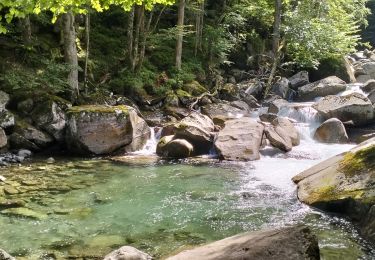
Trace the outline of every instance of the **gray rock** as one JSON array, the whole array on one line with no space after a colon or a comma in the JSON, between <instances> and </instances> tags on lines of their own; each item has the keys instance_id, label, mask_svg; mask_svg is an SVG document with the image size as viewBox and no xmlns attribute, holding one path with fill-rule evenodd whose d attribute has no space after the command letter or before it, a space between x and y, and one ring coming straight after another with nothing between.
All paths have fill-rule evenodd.
<instances>
[{"instance_id":1,"label":"gray rock","mask_svg":"<svg viewBox=\"0 0 375 260\"><path fill-rule=\"evenodd\" d=\"M314 139L320 142L327 143L348 143L349 139L344 125L339 119L335 118L331 118L326 121L318 127L314 135Z\"/></svg>"},{"instance_id":2,"label":"gray rock","mask_svg":"<svg viewBox=\"0 0 375 260\"><path fill-rule=\"evenodd\" d=\"M285 107L289 106L289 102L283 99L277 99L273 101L269 104L268 114L269 113L278 114L283 107Z\"/></svg>"},{"instance_id":3,"label":"gray rock","mask_svg":"<svg viewBox=\"0 0 375 260\"><path fill-rule=\"evenodd\" d=\"M162 157L164 156L165 150L166 145L171 142L174 138L174 134L172 135L166 135L160 138L160 139L157 145L156 151L157 155L161 156Z\"/></svg>"},{"instance_id":4,"label":"gray rock","mask_svg":"<svg viewBox=\"0 0 375 260\"><path fill-rule=\"evenodd\" d=\"M287 118L281 117L279 117L272 121L272 124L277 134L278 133L285 141L285 139L290 138L291 142L293 146L296 146L300 144L300 135L298 131L292 122Z\"/></svg>"},{"instance_id":5,"label":"gray rock","mask_svg":"<svg viewBox=\"0 0 375 260\"><path fill-rule=\"evenodd\" d=\"M237 108L225 103L218 103L214 104L210 104L201 108L203 109L201 109L202 114L206 115L213 120L218 117L221 118L233 119L243 115L247 115L248 111Z\"/></svg>"},{"instance_id":6,"label":"gray rock","mask_svg":"<svg viewBox=\"0 0 375 260\"><path fill-rule=\"evenodd\" d=\"M197 112L192 112L189 116L185 118L175 125L175 139L184 139L193 145L195 154L204 154L208 153L212 146L213 142L213 137L211 133L214 131L214 124L212 120L207 116Z\"/></svg>"},{"instance_id":7,"label":"gray rock","mask_svg":"<svg viewBox=\"0 0 375 260\"><path fill-rule=\"evenodd\" d=\"M265 132L266 136L269 141L271 145L285 152L287 152L291 151L293 146L292 143L291 139L288 135L283 129L279 129L279 130L280 131L276 132L274 127L272 126L268 126L270 127L266 127Z\"/></svg>"},{"instance_id":8,"label":"gray rock","mask_svg":"<svg viewBox=\"0 0 375 260\"><path fill-rule=\"evenodd\" d=\"M307 71L302 71L300 72L299 72L288 79L290 83L291 88L294 90L298 90L298 88L308 84L310 83L309 80L309 75Z\"/></svg>"},{"instance_id":9,"label":"gray rock","mask_svg":"<svg viewBox=\"0 0 375 260\"><path fill-rule=\"evenodd\" d=\"M3 109L5 110L0 111L0 127L3 127L1 128L6 129L14 126L15 122L15 118L13 114L7 110Z\"/></svg>"},{"instance_id":10,"label":"gray rock","mask_svg":"<svg viewBox=\"0 0 375 260\"><path fill-rule=\"evenodd\" d=\"M7 146L8 142L8 140L6 134L2 128L0 126L0 149L1 149Z\"/></svg>"},{"instance_id":11,"label":"gray rock","mask_svg":"<svg viewBox=\"0 0 375 260\"><path fill-rule=\"evenodd\" d=\"M366 74L370 76L373 79L375 79L375 62L367 62L362 65L362 67Z\"/></svg>"},{"instance_id":12,"label":"gray rock","mask_svg":"<svg viewBox=\"0 0 375 260\"><path fill-rule=\"evenodd\" d=\"M374 79L370 79L372 80L369 80L365 83L364 84L361 88L363 91L368 93L374 91L375 89L375 81Z\"/></svg>"},{"instance_id":13,"label":"gray rock","mask_svg":"<svg viewBox=\"0 0 375 260\"><path fill-rule=\"evenodd\" d=\"M264 113L266 114L261 114L259 117L262 122L266 122L270 123L278 117L277 114L271 113Z\"/></svg>"},{"instance_id":14,"label":"gray rock","mask_svg":"<svg viewBox=\"0 0 375 260\"><path fill-rule=\"evenodd\" d=\"M230 104L230 105L243 111L247 111L247 113L250 113L251 110L249 106L246 102L238 100L239 101L232 101Z\"/></svg>"},{"instance_id":15,"label":"gray rock","mask_svg":"<svg viewBox=\"0 0 375 260\"><path fill-rule=\"evenodd\" d=\"M44 100L43 100L36 104L31 114L31 116L35 126L46 131L49 134L55 138L59 142L64 140L66 123L66 116L65 111L72 105L64 100L56 97Z\"/></svg>"},{"instance_id":16,"label":"gray rock","mask_svg":"<svg viewBox=\"0 0 375 260\"><path fill-rule=\"evenodd\" d=\"M193 249L184 251L174 256L167 258L167 260L242 260L246 259L267 260L279 260L283 259L294 260L316 260L320 259L319 247L317 239L307 227L303 226L293 226L291 227L246 233L231 237Z\"/></svg>"},{"instance_id":17,"label":"gray rock","mask_svg":"<svg viewBox=\"0 0 375 260\"><path fill-rule=\"evenodd\" d=\"M370 80L372 79L369 75L363 74L365 75L360 75L356 77L356 81L359 83L365 83Z\"/></svg>"},{"instance_id":18,"label":"gray rock","mask_svg":"<svg viewBox=\"0 0 375 260\"><path fill-rule=\"evenodd\" d=\"M32 156L32 152L28 150L24 149L22 149L18 151L17 154L19 156L25 158L27 158Z\"/></svg>"},{"instance_id":19,"label":"gray rock","mask_svg":"<svg viewBox=\"0 0 375 260\"><path fill-rule=\"evenodd\" d=\"M188 142L187 140L183 139L173 139L176 137L173 137L171 141L168 142L162 147L159 146L158 150L158 154L163 157L170 158L174 158L178 159L187 158L193 155L194 151L194 149L193 145Z\"/></svg>"},{"instance_id":20,"label":"gray rock","mask_svg":"<svg viewBox=\"0 0 375 260\"><path fill-rule=\"evenodd\" d=\"M289 80L285 78L281 78L281 80L274 84L271 89L271 93L281 97L281 98L289 100L288 99L290 98L291 90L289 87Z\"/></svg>"},{"instance_id":21,"label":"gray rock","mask_svg":"<svg viewBox=\"0 0 375 260\"><path fill-rule=\"evenodd\" d=\"M356 125L362 125L369 124L374 118L374 108L370 100L366 97L358 93L353 93L346 96L328 96L313 105L313 106L318 112L321 117L326 120L332 118L337 118L343 122L352 121Z\"/></svg>"},{"instance_id":22,"label":"gray rock","mask_svg":"<svg viewBox=\"0 0 375 260\"><path fill-rule=\"evenodd\" d=\"M346 90L346 86L344 81L339 78L335 76L331 76L321 80L311 83L299 88L298 91L298 99L301 101L309 101L314 99L318 97L324 97L330 95L335 95L341 92Z\"/></svg>"},{"instance_id":23,"label":"gray rock","mask_svg":"<svg viewBox=\"0 0 375 260\"><path fill-rule=\"evenodd\" d=\"M40 147L38 146L34 143L28 140L24 137L17 133L12 133L8 138L8 139L11 149L25 149L30 150L35 152L40 151Z\"/></svg>"},{"instance_id":24,"label":"gray rock","mask_svg":"<svg viewBox=\"0 0 375 260\"><path fill-rule=\"evenodd\" d=\"M41 148L45 148L49 146L53 143L54 143L54 138L48 134L36 128L25 121L18 119L16 123L14 130L15 131L13 132L18 134L29 141L32 142Z\"/></svg>"},{"instance_id":25,"label":"gray rock","mask_svg":"<svg viewBox=\"0 0 375 260\"><path fill-rule=\"evenodd\" d=\"M105 256L103 260L152 260L153 258L149 255L133 247L128 246L124 246L119 249L116 250Z\"/></svg>"},{"instance_id":26,"label":"gray rock","mask_svg":"<svg viewBox=\"0 0 375 260\"><path fill-rule=\"evenodd\" d=\"M8 94L0 90L0 111L4 110L6 107L10 99Z\"/></svg>"},{"instance_id":27,"label":"gray rock","mask_svg":"<svg viewBox=\"0 0 375 260\"><path fill-rule=\"evenodd\" d=\"M141 149L150 136L150 129L142 118L138 117L136 110L131 107L125 106L114 106L114 107L99 105L92 105L90 106L83 106L73 107L67 112L68 117L66 141L67 145L70 150L80 154L93 154L98 155L111 153L121 148L129 146L128 150L134 150Z\"/></svg>"},{"instance_id":28,"label":"gray rock","mask_svg":"<svg viewBox=\"0 0 375 260\"><path fill-rule=\"evenodd\" d=\"M13 257L6 252L4 250L0 249L0 260L15 260L17 259Z\"/></svg>"},{"instance_id":29,"label":"gray rock","mask_svg":"<svg viewBox=\"0 0 375 260\"><path fill-rule=\"evenodd\" d=\"M225 122L225 126L219 133L215 142L215 148L220 158L226 160L233 160L246 161L257 160L260 158L259 151L262 140L263 133L264 129L263 125L250 118L244 117L245 118L235 119L229 120Z\"/></svg>"},{"instance_id":30,"label":"gray rock","mask_svg":"<svg viewBox=\"0 0 375 260\"><path fill-rule=\"evenodd\" d=\"M375 89L370 93L369 94L367 97L371 102L371 103L375 105Z\"/></svg>"}]
</instances>

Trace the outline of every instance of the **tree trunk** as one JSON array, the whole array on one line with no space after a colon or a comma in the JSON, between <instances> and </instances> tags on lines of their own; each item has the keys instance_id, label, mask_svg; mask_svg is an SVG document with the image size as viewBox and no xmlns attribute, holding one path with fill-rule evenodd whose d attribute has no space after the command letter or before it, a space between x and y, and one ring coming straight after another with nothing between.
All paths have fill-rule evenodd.
<instances>
[{"instance_id":1,"label":"tree trunk","mask_svg":"<svg viewBox=\"0 0 375 260\"><path fill-rule=\"evenodd\" d=\"M134 5L131 10L129 15L128 28L127 34L128 42L128 59L130 67L132 67L133 62L134 64L133 57L133 41L134 23L135 10Z\"/></svg>"},{"instance_id":2,"label":"tree trunk","mask_svg":"<svg viewBox=\"0 0 375 260\"><path fill-rule=\"evenodd\" d=\"M66 63L70 66L70 71L68 77L68 82L71 88L72 94L72 102L75 102L79 95L78 74L78 61L76 41L76 34L74 25L75 19L73 14L70 10L69 12L63 15L63 26L64 54Z\"/></svg>"},{"instance_id":3,"label":"tree trunk","mask_svg":"<svg viewBox=\"0 0 375 260\"><path fill-rule=\"evenodd\" d=\"M139 44L143 33L144 23L144 6L136 6L135 17L136 15L136 20L134 36L133 49L133 62L131 67L132 71L136 71L135 70L139 61Z\"/></svg>"},{"instance_id":4,"label":"tree trunk","mask_svg":"<svg viewBox=\"0 0 375 260\"><path fill-rule=\"evenodd\" d=\"M29 15L26 15L24 19L21 22L22 30L23 38L25 45L30 46L32 42L32 38L31 23Z\"/></svg>"},{"instance_id":5,"label":"tree trunk","mask_svg":"<svg viewBox=\"0 0 375 260\"><path fill-rule=\"evenodd\" d=\"M139 55L139 60L137 66L137 68L138 72L141 68L143 64L144 59L146 50L146 45L147 41L150 31L152 21L153 17L153 11L151 11L147 21L146 27L144 24L144 21L142 27L142 36L141 47Z\"/></svg>"},{"instance_id":6,"label":"tree trunk","mask_svg":"<svg viewBox=\"0 0 375 260\"><path fill-rule=\"evenodd\" d=\"M273 63L266 87L265 94L264 92L265 97L267 96L271 88L274 78L276 74L280 56L279 54L280 44L280 32L281 20L282 4L282 0L275 0L275 12L274 16L273 37L272 47L273 55Z\"/></svg>"},{"instance_id":7,"label":"tree trunk","mask_svg":"<svg viewBox=\"0 0 375 260\"><path fill-rule=\"evenodd\" d=\"M178 31L177 35L176 52L176 68L181 71L182 59L183 37L184 23L185 1L186 0L179 0L178 9L178 19L177 23Z\"/></svg>"},{"instance_id":8,"label":"tree trunk","mask_svg":"<svg viewBox=\"0 0 375 260\"><path fill-rule=\"evenodd\" d=\"M90 41L90 14L88 10L87 13L85 17L85 31L86 49L85 61L84 72L84 88L86 95L88 92L88 85L87 87L88 79L88 63L89 59Z\"/></svg>"}]
</instances>

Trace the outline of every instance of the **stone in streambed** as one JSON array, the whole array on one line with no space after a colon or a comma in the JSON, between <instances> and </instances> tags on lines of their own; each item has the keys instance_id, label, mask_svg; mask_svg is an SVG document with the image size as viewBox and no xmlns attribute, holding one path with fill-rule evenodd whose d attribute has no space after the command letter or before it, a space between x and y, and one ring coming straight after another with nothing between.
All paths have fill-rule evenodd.
<instances>
[{"instance_id":1,"label":"stone in streambed","mask_svg":"<svg viewBox=\"0 0 375 260\"><path fill-rule=\"evenodd\" d=\"M267 260L277 260L281 259L296 260L316 260L320 259L319 248L317 239L312 233L309 228L302 226L295 226L280 229L251 232L231 237L193 249L184 251L174 256L167 258L167 260L225 260L229 259L234 260L248 259Z\"/></svg>"},{"instance_id":2,"label":"stone in streambed","mask_svg":"<svg viewBox=\"0 0 375 260\"><path fill-rule=\"evenodd\" d=\"M104 260L149 260L153 259L151 256L133 247L128 246L124 246L112 252L104 257Z\"/></svg>"},{"instance_id":3,"label":"stone in streambed","mask_svg":"<svg viewBox=\"0 0 375 260\"><path fill-rule=\"evenodd\" d=\"M48 218L48 216L46 214L34 211L30 209L22 207L18 207L20 208L11 208L0 211L0 214L19 217L29 218L37 220L43 220Z\"/></svg>"},{"instance_id":4,"label":"stone in streambed","mask_svg":"<svg viewBox=\"0 0 375 260\"><path fill-rule=\"evenodd\" d=\"M347 143L349 140L344 124L338 119L336 118L331 118L323 123L323 124L319 126L314 135L314 139L320 142L329 143Z\"/></svg>"}]
</instances>

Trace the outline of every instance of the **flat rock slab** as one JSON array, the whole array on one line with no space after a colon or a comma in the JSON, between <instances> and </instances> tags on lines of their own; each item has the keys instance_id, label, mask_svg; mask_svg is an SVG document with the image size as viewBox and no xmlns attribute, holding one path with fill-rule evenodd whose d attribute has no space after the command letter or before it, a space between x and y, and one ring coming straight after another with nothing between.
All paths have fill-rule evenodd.
<instances>
[{"instance_id":1,"label":"flat rock slab","mask_svg":"<svg viewBox=\"0 0 375 260\"><path fill-rule=\"evenodd\" d=\"M240 260L246 259L267 260L279 260L283 259L294 260L313 260L320 259L318 243L315 237L307 227L301 226L287 228L247 233L227 238L207 245L190 250L184 251L174 256L167 258L167 260Z\"/></svg>"}]
</instances>

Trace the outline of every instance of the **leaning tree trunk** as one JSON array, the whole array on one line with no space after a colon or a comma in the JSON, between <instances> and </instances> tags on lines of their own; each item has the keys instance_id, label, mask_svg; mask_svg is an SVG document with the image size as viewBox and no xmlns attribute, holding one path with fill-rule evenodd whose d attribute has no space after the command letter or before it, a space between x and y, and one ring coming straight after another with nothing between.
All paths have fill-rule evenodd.
<instances>
[{"instance_id":1,"label":"leaning tree trunk","mask_svg":"<svg viewBox=\"0 0 375 260\"><path fill-rule=\"evenodd\" d=\"M279 55L280 43L280 36L281 18L282 4L282 0L275 0L275 13L274 17L273 36L272 50L273 52L273 63L268 81L266 87L266 89L264 95L267 96L270 90L277 71L277 66L279 62L280 54Z\"/></svg>"},{"instance_id":2,"label":"leaning tree trunk","mask_svg":"<svg viewBox=\"0 0 375 260\"><path fill-rule=\"evenodd\" d=\"M78 61L76 41L76 34L74 25L75 19L73 14L70 10L67 14L63 14L62 20L63 18L63 30L64 50L64 54L66 63L70 66L70 69L68 77L68 82L71 88L72 94L72 102L75 102L79 95L78 74Z\"/></svg>"},{"instance_id":3,"label":"leaning tree trunk","mask_svg":"<svg viewBox=\"0 0 375 260\"><path fill-rule=\"evenodd\" d=\"M178 17L177 26L178 30L177 34L176 53L176 68L179 70L181 70L182 60L182 54L183 40L184 20L185 4L185 0L179 0L178 9Z\"/></svg>"}]
</instances>

